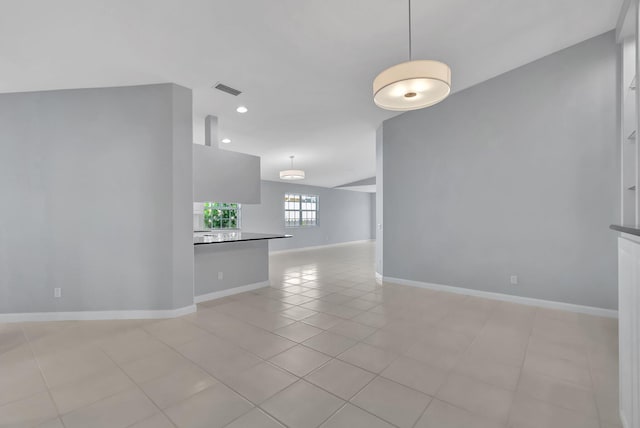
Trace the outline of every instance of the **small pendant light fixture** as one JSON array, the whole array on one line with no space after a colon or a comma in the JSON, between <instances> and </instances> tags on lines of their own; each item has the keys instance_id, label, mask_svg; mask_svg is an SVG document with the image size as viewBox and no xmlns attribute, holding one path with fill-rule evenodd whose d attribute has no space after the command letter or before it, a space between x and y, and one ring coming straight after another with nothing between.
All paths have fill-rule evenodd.
<instances>
[{"instance_id":1,"label":"small pendant light fixture","mask_svg":"<svg viewBox=\"0 0 640 428\"><path fill-rule=\"evenodd\" d=\"M283 170L279 172L279 175L280 179L285 180L300 180L305 178L305 173L303 170L299 170L293 169L293 164L294 156L292 155L290 156L291 164L291 169L287 170Z\"/></svg>"},{"instance_id":2,"label":"small pendant light fixture","mask_svg":"<svg viewBox=\"0 0 640 428\"><path fill-rule=\"evenodd\" d=\"M443 100L449 95L451 86L451 70L447 64L432 60L412 60L411 8L411 0L408 0L409 34L409 61L395 65L381 72L375 79L373 83L374 104L384 109L398 111L406 111L419 109L431 106Z\"/></svg>"}]
</instances>

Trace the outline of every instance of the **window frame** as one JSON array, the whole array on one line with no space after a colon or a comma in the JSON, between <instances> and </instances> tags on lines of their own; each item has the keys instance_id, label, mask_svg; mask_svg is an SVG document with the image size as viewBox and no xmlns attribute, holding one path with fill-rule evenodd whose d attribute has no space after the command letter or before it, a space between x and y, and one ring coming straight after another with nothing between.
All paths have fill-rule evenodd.
<instances>
[{"instance_id":1,"label":"window frame","mask_svg":"<svg viewBox=\"0 0 640 428\"><path fill-rule=\"evenodd\" d=\"M319 227L319 195L315 194L309 194L286 192L283 198L284 215L283 217L285 228L300 228ZM303 197L314 197L315 209L312 210L303 208ZM315 224L303 224L304 217L303 213L308 213L312 211L315 215ZM287 203L292 202L289 198L298 196L298 209L293 209L287 208ZM287 215L288 212L297 213L297 222L294 224L288 220Z\"/></svg>"},{"instance_id":2,"label":"window frame","mask_svg":"<svg viewBox=\"0 0 640 428\"><path fill-rule=\"evenodd\" d=\"M210 230L240 230L242 222L242 205L238 203L218 202L203 202L203 221L205 229ZM213 227L213 223L211 224L212 228L207 226L207 215L205 214L208 209L214 210L227 211L236 211L236 227L223 227L222 224L225 219L221 218L221 227Z\"/></svg>"}]
</instances>

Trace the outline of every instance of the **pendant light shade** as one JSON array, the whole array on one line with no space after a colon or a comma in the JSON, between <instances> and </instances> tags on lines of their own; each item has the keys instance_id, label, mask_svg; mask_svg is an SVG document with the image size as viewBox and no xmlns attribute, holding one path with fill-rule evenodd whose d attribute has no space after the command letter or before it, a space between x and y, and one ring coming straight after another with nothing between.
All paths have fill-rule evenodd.
<instances>
[{"instance_id":1,"label":"pendant light shade","mask_svg":"<svg viewBox=\"0 0 640 428\"><path fill-rule=\"evenodd\" d=\"M380 73L373 82L373 92L375 104L383 109L399 111L407 111L431 106L443 100L449 95L451 86L451 71L448 65L438 61L428 60L417 60L402 63L391 67Z\"/></svg>"},{"instance_id":2,"label":"pendant light shade","mask_svg":"<svg viewBox=\"0 0 640 428\"><path fill-rule=\"evenodd\" d=\"M302 170L282 170L284 171L280 171L280 179L287 180L300 180L305 178L305 172Z\"/></svg>"},{"instance_id":3,"label":"pendant light shade","mask_svg":"<svg viewBox=\"0 0 640 428\"><path fill-rule=\"evenodd\" d=\"M451 69L447 64L433 60L412 60L411 0L408 0L408 42L409 61L395 65L381 72L375 79L373 83L373 94L375 104L384 109L398 111L405 111L419 109L431 106L445 99L451 91Z\"/></svg>"},{"instance_id":4,"label":"pendant light shade","mask_svg":"<svg viewBox=\"0 0 640 428\"><path fill-rule=\"evenodd\" d=\"M279 172L279 175L280 179L287 180L300 180L305 178L305 173L303 170L299 170L293 169L293 162L294 156L290 156L291 162L291 169L287 170L283 170Z\"/></svg>"}]
</instances>

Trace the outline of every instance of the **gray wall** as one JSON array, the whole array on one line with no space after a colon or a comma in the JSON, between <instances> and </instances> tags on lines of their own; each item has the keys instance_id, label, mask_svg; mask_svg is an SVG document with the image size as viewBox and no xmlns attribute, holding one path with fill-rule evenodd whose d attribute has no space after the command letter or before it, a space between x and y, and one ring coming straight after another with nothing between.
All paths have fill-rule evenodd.
<instances>
[{"instance_id":1,"label":"gray wall","mask_svg":"<svg viewBox=\"0 0 640 428\"><path fill-rule=\"evenodd\" d=\"M193 185L194 191L194 201L200 202L233 200L238 203L260 203L260 157L226 150L215 146L206 146L194 144L193 149L194 181Z\"/></svg>"},{"instance_id":2,"label":"gray wall","mask_svg":"<svg viewBox=\"0 0 640 428\"><path fill-rule=\"evenodd\" d=\"M261 181L261 204L252 205L246 204L242 206L242 230L249 232L282 233L291 234L293 238L277 240L270 240L269 247L271 251L299 248L370 239L370 223L371 197L367 193L269 181ZM284 228L284 196L286 192L315 194L319 196L319 226L299 228Z\"/></svg>"},{"instance_id":3,"label":"gray wall","mask_svg":"<svg viewBox=\"0 0 640 428\"><path fill-rule=\"evenodd\" d=\"M131 87L0 94L0 193L3 199L0 217L0 313L64 311L168 309L193 304L192 191L192 103L190 90L170 84ZM62 288L62 298L54 299L55 287Z\"/></svg>"},{"instance_id":4,"label":"gray wall","mask_svg":"<svg viewBox=\"0 0 640 428\"><path fill-rule=\"evenodd\" d=\"M404 114L386 121L383 126L384 187L384 216L389 220L384 226L384 276L394 277L605 308L617 308L617 275L616 236L607 226L617 221L619 208L617 154L617 50L613 33L607 33L460 92L434 107ZM510 275L519 275L519 285L509 285Z\"/></svg>"}]
</instances>

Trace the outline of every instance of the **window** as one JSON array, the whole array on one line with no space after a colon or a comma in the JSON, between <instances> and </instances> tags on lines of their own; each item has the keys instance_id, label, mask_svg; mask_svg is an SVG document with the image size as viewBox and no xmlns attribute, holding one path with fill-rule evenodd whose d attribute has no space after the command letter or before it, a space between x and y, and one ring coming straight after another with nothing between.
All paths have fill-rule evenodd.
<instances>
[{"instance_id":1,"label":"window","mask_svg":"<svg viewBox=\"0 0 640 428\"><path fill-rule=\"evenodd\" d=\"M206 229L240 229L240 212L241 208L240 204L232 203L226 203L208 202L204 204L203 218L204 216L204 225Z\"/></svg>"},{"instance_id":2,"label":"window","mask_svg":"<svg viewBox=\"0 0 640 428\"><path fill-rule=\"evenodd\" d=\"M291 194L286 193L284 202L285 216L285 227L297 227L318 226L318 203L319 197L315 195Z\"/></svg>"}]
</instances>

